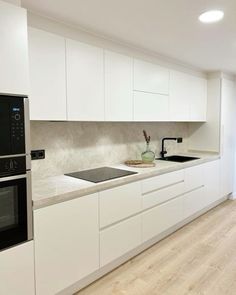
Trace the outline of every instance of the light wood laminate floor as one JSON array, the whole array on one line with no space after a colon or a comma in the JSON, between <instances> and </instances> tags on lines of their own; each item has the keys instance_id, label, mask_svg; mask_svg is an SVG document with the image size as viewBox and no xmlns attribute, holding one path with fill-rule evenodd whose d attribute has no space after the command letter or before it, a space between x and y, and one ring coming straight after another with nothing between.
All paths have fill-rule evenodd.
<instances>
[{"instance_id":1,"label":"light wood laminate floor","mask_svg":"<svg viewBox=\"0 0 236 295\"><path fill-rule=\"evenodd\" d=\"M236 295L236 201L226 201L176 232L126 263L91 285L77 293L77 295L187 295L203 294L211 295Z\"/></svg>"}]
</instances>

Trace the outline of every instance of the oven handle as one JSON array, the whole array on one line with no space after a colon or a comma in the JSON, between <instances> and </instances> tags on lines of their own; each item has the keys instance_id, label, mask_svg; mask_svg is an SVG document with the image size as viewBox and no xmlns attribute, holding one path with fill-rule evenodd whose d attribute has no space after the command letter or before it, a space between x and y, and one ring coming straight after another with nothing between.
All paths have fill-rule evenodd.
<instances>
[{"instance_id":1,"label":"oven handle","mask_svg":"<svg viewBox=\"0 0 236 295\"><path fill-rule=\"evenodd\" d=\"M28 174L27 176L28 172L27 174L23 174L11 176L4 177L0 178L0 182L2 182L14 180L20 179L27 178Z\"/></svg>"}]
</instances>

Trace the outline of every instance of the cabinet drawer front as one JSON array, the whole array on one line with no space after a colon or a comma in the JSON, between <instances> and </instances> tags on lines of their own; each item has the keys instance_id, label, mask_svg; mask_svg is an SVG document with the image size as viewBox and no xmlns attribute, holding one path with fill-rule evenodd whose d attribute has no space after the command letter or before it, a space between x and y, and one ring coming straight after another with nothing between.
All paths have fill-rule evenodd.
<instances>
[{"instance_id":1,"label":"cabinet drawer front","mask_svg":"<svg viewBox=\"0 0 236 295\"><path fill-rule=\"evenodd\" d=\"M141 194L141 186L140 182L132 183L100 192L100 228L102 228L123 219L128 217L136 213L141 211L141 201L142 203Z\"/></svg>"},{"instance_id":2,"label":"cabinet drawer front","mask_svg":"<svg viewBox=\"0 0 236 295\"><path fill-rule=\"evenodd\" d=\"M142 192L143 194L154 191L169 185L175 184L184 180L184 170L178 170L180 171L176 171L169 173L165 174L150 178L142 181Z\"/></svg>"},{"instance_id":3,"label":"cabinet drawer front","mask_svg":"<svg viewBox=\"0 0 236 295\"><path fill-rule=\"evenodd\" d=\"M169 118L169 98L167 95L148 93L136 91L134 91L134 120L137 121L167 121Z\"/></svg>"},{"instance_id":4,"label":"cabinet drawer front","mask_svg":"<svg viewBox=\"0 0 236 295\"><path fill-rule=\"evenodd\" d=\"M141 216L139 215L126 220L106 229L102 230L100 233L100 267L101 267L130 251L141 244Z\"/></svg>"},{"instance_id":5,"label":"cabinet drawer front","mask_svg":"<svg viewBox=\"0 0 236 295\"><path fill-rule=\"evenodd\" d=\"M190 216L199 211L208 205L209 202L208 201L206 197L205 191L205 187L201 187L200 189L197 189L191 192L186 194L184 197L184 218L186 218Z\"/></svg>"},{"instance_id":6,"label":"cabinet drawer front","mask_svg":"<svg viewBox=\"0 0 236 295\"><path fill-rule=\"evenodd\" d=\"M142 216L142 225L143 242L144 242L152 238L178 223L179 222L183 219L183 196L178 198L170 201L166 203L149 210L149 211L143 213Z\"/></svg>"},{"instance_id":7,"label":"cabinet drawer front","mask_svg":"<svg viewBox=\"0 0 236 295\"><path fill-rule=\"evenodd\" d=\"M185 169L185 192L187 192L202 186L204 185L204 180L203 165L199 165L197 166L196 166Z\"/></svg>"},{"instance_id":8,"label":"cabinet drawer front","mask_svg":"<svg viewBox=\"0 0 236 295\"><path fill-rule=\"evenodd\" d=\"M158 65L143 61L134 59L134 90L136 90L154 93L165 94L169 94L169 70Z\"/></svg>"},{"instance_id":9,"label":"cabinet drawer front","mask_svg":"<svg viewBox=\"0 0 236 295\"><path fill-rule=\"evenodd\" d=\"M181 195L184 191L184 181L181 182L165 188L149 193L143 196L143 209L146 209L162 203L167 201L173 198Z\"/></svg>"}]
</instances>

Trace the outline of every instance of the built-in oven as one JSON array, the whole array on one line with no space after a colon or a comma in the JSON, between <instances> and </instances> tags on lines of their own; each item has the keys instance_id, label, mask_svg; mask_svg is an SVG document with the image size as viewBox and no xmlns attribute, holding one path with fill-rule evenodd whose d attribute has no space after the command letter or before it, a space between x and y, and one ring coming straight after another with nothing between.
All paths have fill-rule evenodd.
<instances>
[{"instance_id":1,"label":"built-in oven","mask_svg":"<svg viewBox=\"0 0 236 295\"><path fill-rule=\"evenodd\" d=\"M29 108L28 99L23 97L0 95L0 251L18 244L33 239L32 218L32 205L31 182L29 135Z\"/></svg>"}]
</instances>

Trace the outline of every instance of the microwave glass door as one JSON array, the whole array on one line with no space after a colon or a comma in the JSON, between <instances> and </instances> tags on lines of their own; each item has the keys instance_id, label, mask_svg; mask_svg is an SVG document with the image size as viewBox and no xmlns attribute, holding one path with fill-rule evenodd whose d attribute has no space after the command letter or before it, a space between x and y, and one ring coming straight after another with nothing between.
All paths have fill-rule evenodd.
<instances>
[{"instance_id":1,"label":"microwave glass door","mask_svg":"<svg viewBox=\"0 0 236 295\"><path fill-rule=\"evenodd\" d=\"M22 242L27 240L27 201L26 178L19 179L0 182L0 250Z\"/></svg>"}]
</instances>

